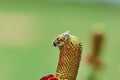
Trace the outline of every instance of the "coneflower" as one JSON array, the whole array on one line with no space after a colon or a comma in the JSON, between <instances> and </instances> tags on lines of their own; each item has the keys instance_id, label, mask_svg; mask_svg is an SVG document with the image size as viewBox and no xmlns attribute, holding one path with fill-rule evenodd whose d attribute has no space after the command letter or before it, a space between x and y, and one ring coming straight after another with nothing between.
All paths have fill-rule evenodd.
<instances>
[{"instance_id":1,"label":"coneflower","mask_svg":"<svg viewBox=\"0 0 120 80\"><path fill-rule=\"evenodd\" d=\"M80 63L81 58L81 54L82 50L81 44L78 39L77 37L72 35L67 32L66 32L62 34L57 36L55 40L53 41L53 45L56 47L58 47L60 51L58 64L56 72L56 76L55 77L59 80L76 80L77 75ZM42 78L41 80L43 80Z\"/></svg>"},{"instance_id":2,"label":"coneflower","mask_svg":"<svg viewBox=\"0 0 120 80\"><path fill-rule=\"evenodd\" d=\"M100 54L103 43L104 39L104 36L102 32L96 32L94 33L93 34L92 38L92 42L91 53L88 55L88 59L87 57L89 63L93 65L95 68L99 69L102 65L101 60L98 58L100 58Z\"/></svg>"},{"instance_id":3,"label":"coneflower","mask_svg":"<svg viewBox=\"0 0 120 80\"><path fill-rule=\"evenodd\" d=\"M91 66L90 69L90 71L87 77L87 80L97 80L98 79L97 76L97 71L102 68L103 65L101 64L103 64L100 57L101 53L100 54L103 43L104 39L104 36L102 32L96 32L94 33L93 34L92 39L92 43L91 52L87 57L88 64Z\"/></svg>"}]
</instances>

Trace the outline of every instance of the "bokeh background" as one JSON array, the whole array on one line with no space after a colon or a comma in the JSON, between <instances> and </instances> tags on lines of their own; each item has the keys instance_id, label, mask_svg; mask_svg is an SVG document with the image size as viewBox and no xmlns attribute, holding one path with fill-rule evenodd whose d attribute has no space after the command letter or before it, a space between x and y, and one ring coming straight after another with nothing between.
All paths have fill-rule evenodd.
<instances>
[{"instance_id":1,"label":"bokeh background","mask_svg":"<svg viewBox=\"0 0 120 80\"><path fill-rule=\"evenodd\" d=\"M104 48L102 52L102 58L105 64L105 66L104 70L100 72L99 79L100 80L119 80L120 78L120 53L119 55L120 49L119 51L120 45L120 36L119 38L120 30L120 1L118 0L39 0L20 0L22 1L16 0L1 0L0 3L0 80L38 80L43 76L50 74L55 74L56 69L58 60L59 52L59 50L51 45L56 36L64 32L70 30L72 35L73 34L77 36L80 40L83 46L83 54L81 63L77 80L85 80L88 72L88 67L85 62L85 56L89 53L90 49L90 36L93 31L97 28L102 29L104 32L106 37L105 42Z\"/></svg>"}]
</instances>

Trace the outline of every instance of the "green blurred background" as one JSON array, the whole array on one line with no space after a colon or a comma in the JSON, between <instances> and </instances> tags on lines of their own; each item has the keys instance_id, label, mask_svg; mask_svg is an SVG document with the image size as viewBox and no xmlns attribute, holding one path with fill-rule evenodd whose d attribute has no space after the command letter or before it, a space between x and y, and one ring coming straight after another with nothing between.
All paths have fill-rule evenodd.
<instances>
[{"instance_id":1,"label":"green blurred background","mask_svg":"<svg viewBox=\"0 0 120 80\"><path fill-rule=\"evenodd\" d=\"M90 35L94 29L98 28L103 29L106 37L106 39L103 51L102 50L103 56L103 60L105 64L105 69L100 73L99 78L101 80L119 80L120 78L120 56L119 52L120 44L119 39L120 41L119 33L120 35L120 12L119 1L114 3L114 1L109 3L110 2L105 2L103 1L101 2L97 0L90 0L93 2L87 1L83 1L79 2L79 0L71 1L73 0L61 0L46 0L42 1L36 0L20 0L22 1L14 0L10 1L10 0L3 1L1 0L0 3L0 80L38 80L43 76L50 74L55 74L59 54L59 50L51 45L56 36L66 31L71 31L71 34L78 36L83 46L83 53L82 60L78 75L77 80L85 80L87 75L88 69L84 59L85 59L85 56L89 53L90 49Z\"/></svg>"}]
</instances>

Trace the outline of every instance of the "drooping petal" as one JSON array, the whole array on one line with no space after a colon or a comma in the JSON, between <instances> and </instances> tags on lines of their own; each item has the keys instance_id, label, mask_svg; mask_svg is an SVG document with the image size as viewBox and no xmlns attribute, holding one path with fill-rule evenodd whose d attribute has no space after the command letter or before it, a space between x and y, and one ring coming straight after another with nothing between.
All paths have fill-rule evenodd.
<instances>
[{"instance_id":1,"label":"drooping petal","mask_svg":"<svg viewBox=\"0 0 120 80\"><path fill-rule=\"evenodd\" d=\"M50 78L54 77L54 75L50 74L48 75L43 77L39 80L48 80Z\"/></svg>"}]
</instances>

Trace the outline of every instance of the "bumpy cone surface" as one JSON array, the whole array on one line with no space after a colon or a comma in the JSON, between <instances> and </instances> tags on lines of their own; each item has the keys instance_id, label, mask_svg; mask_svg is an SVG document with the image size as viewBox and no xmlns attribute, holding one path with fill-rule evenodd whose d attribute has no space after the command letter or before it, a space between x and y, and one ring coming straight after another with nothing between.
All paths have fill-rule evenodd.
<instances>
[{"instance_id":1,"label":"bumpy cone surface","mask_svg":"<svg viewBox=\"0 0 120 80\"><path fill-rule=\"evenodd\" d=\"M69 40L68 40L66 41L65 41L64 45L60 46L59 47L60 52L58 65L56 73L56 77L60 80L76 80L77 75L80 62L81 58L81 54L82 48L80 43L75 43Z\"/></svg>"}]
</instances>

